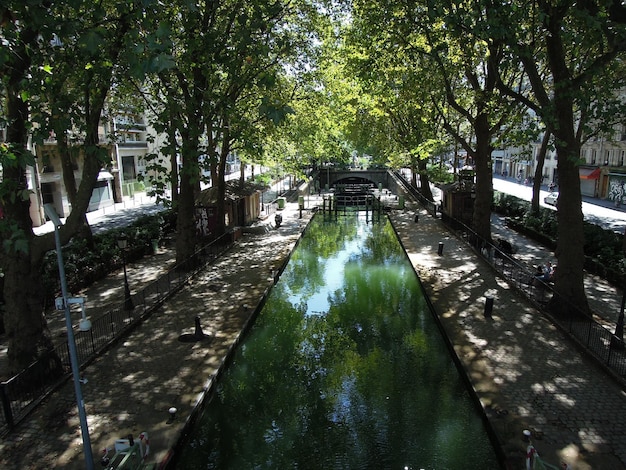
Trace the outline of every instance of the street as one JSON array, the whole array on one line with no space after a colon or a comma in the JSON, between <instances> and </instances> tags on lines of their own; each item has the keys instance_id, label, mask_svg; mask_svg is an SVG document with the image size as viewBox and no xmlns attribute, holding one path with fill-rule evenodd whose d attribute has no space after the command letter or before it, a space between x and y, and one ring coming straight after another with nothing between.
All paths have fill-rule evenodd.
<instances>
[{"instance_id":1,"label":"street","mask_svg":"<svg viewBox=\"0 0 626 470\"><path fill-rule=\"evenodd\" d=\"M582 206L584 217L586 221L617 232L623 233L626 226L626 213L620 208L615 208L612 202L595 198L590 198L584 196ZM518 183L513 179L503 179L494 175L493 182L493 189L504 193L513 195L530 202L532 196L532 186L527 186ZM543 198L549 194L548 190L542 189L540 193L540 206L547 207L556 210L555 206L546 205Z\"/></svg>"}]
</instances>

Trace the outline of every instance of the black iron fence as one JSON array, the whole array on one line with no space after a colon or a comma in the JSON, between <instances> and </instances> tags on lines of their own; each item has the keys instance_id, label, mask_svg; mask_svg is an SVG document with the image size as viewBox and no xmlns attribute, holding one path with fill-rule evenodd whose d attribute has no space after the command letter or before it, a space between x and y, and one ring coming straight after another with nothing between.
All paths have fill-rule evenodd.
<instances>
[{"instance_id":1,"label":"black iron fence","mask_svg":"<svg viewBox=\"0 0 626 470\"><path fill-rule=\"evenodd\" d=\"M552 320L554 324L566 333L612 373L623 380L626 379L626 349L623 340L615 335L604 325L594 319L567 298L558 294L554 289L552 284L538 278L537 273L533 272L527 267L519 263L512 257L507 248L490 242L481 237L470 228L457 220L442 214L442 220L450 229L467 242L477 254L487 261L500 275L521 292L540 310ZM559 305L558 313L553 312L549 305Z\"/></svg>"},{"instance_id":2,"label":"black iron fence","mask_svg":"<svg viewBox=\"0 0 626 470\"><path fill-rule=\"evenodd\" d=\"M515 260L507 247L492 243L484 239L463 223L441 212L441 219L449 228L468 243L478 255L485 259L498 273L527 297L535 306L552 320L555 325L565 332L611 373L622 380L626 380L626 349L623 339L618 337L608 328L594 319L567 298L559 295L554 289L552 284L537 278L536 273ZM437 204L428 200L400 174L397 170L394 175L397 181L410 196L414 198L434 217L437 213ZM549 306L559 304L559 314L553 313Z\"/></svg>"},{"instance_id":3,"label":"black iron fence","mask_svg":"<svg viewBox=\"0 0 626 470\"><path fill-rule=\"evenodd\" d=\"M392 174L398 185L402 187L404 191L421 204L432 216L436 216L438 207L436 203L427 199L419 190L411 185L404 177L399 171L394 171Z\"/></svg>"},{"instance_id":4,"label":"black iron fence","mask_svg":"<svg viewBox=\"0 0 626 470\"><path fill-rule=\"evenodd\" d=\"M186 261L177 265L148 285L132 295L134 310L124 310L124 301L93 320L90 332L75 332L75 338L78 361L82 368L88 364L163 304L163 302L183 287L186 282L232 246L234 235L229 233L205 245ZM62 385L71 375L70 356L67 342L56 345L53 350L23 371L6 381L0 383L0 401L2 408L0 415L0 434L5 434L25 417L43 399Z\"/></svg>"}]
</instances>

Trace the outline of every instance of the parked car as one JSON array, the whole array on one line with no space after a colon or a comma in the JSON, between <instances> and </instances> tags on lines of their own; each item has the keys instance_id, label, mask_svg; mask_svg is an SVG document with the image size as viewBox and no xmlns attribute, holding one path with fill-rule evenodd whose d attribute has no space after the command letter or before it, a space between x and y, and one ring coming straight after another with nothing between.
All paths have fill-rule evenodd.
<instances>
[{"instance_id":1,"label":"parked car","mask_svg":"<svg viewBox=\"0 0 626 470\"><path fill-rule=\"evenodd\" d=\"M550 205L555 206L556 208L559 195L559 193L557 192L551 192L545 197L544 198L544 203Z\"/></svg>"}]
</instances>

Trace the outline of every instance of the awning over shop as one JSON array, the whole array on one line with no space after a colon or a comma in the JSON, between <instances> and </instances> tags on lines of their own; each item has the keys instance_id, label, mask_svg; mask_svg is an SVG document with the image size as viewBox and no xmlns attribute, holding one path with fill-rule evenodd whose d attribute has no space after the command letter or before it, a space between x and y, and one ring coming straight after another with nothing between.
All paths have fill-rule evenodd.
<instances>
[{"instance_id":1,"label":"awning over shop","mask_svg":"<svg viewBox=\"0 0 626 470\"><path fill-rule=\"evenodd\" d=\"M114 179L113 175L110 173L106 171L100 171L97 179L99 181L110 180Z\"/></svg>"},{"instance_id":2,"label":"awning over shop","mask_svg":"<svg viewBox=\"0 0 626 470\"><path fill-rule=\"evenodd\" d=\"M600 174L601 173L600 168L591 169L587 168L580 168L579 171L580 179L587 180L594 180L599 178Z\"/></svg>"}]
</instances>

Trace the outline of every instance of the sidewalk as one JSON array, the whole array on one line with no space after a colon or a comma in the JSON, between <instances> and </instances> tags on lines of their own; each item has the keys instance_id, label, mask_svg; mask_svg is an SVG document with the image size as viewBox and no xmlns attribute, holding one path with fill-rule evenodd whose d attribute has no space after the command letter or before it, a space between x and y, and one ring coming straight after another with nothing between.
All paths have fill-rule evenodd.
<instances>
[{"instance_id":1,"label":"sidewalk","mask_svg":"<svg viewBox=\"0 0 626 470\"><path fill-rule=\"evenodd\" d=\"M600 276L585 273L584 284L588 302L595 319L610 331L614 332L617 319L620 311L622 290L613 286ZM500 237L509 240L518 251L512 256L517 262L528 267L529 272L534 272L534 267L538 265L543 266L547 261L551 261L553 265L557 265L557 258L551 250L507 227L502 217L492 213L491 221L492 236L493 240Z\"/></svg>"},{"instance_id":2,"label":"sidewalk","mask_svg":"<svg viewBox=\"0 0 626 470\"><path fill-rule=\"evenodd\" d=\"M216 373L246 322L273 282L272 273L278 271L286 260L310 217L310 212L305 212L300 220L296 204L287 204L280 229L271 229L258 234L245 234L232 248L205 271L191 280L188 286L171 299L127 337L85 369L82 376L88 380L82 387L94 457L99 459L100 451L120 437L147 432L150 439L152 461L160 462L166 459L193 407ZM85 469L81 437L73 385L71 380L43 403L0 444L0 469L37 469L48 468ZM191 343L178 340L183 335L195 332L194 318L200 316L203 333L211 335L211 340ZM83 292L90 299L110 295L111 283L107 280ZM178 409L177 420L169 422L168 409L173 406ZM128 269L138 273L145 272L138 263ZM123 282L113 282L119 289Z\"/></svg>"},{"instance_id":3,"label":"sidewalk","mask_svg":"<svg viewBox=\"0 0 626 470\"><path fill-rule=\"evenodd\" d=\"M124 197L123 201L85 214L93 232L96 233L116 227L125 227L138 218L137 210L144 214L153 214L165 209L163 205L157 205L155 202L157 198L149 196L145 193L137 193L131 197ZM48 221L43 225L33 229L34 233L37 235L53 231L54 227L52 222ZM65 218L60 220L64 222Z\"/></svg>"},{"instance_id":4,"label":"sidewalk","mask_svg":"<svg viewBox=\"0 0 626 470\"><path fill-rule=\"evenodd\" d=\"M626 469L626 396L621 388L581 352L525 299L501 279L460 240L445 230L440 222L411 204L412 210L392 212L391 216L402 242L471 381L513 469L523 468L527 443L522 440L522 430L527 429L533 431L533 443L544 460L554 465L566 460L574 469ZM531 243L520 240L516 234L506 234L517 239L520 249L516 257L528 261L543 260L551 254ZM484 318L485 296L495 297L492 318ZM602 300L615 302L615 294L612 289L603 292ZM443 256L436 255L439 241L445 242ZM415 224L413 214L417 209L420 213L419 223ZM593 286L600 291L607 289L606 283Z\"/></svg>"},{"instance_id":5,"label":"sidewalk","mask_svg":"<svg viewBox=\"0 0 626 470\"><path fill-rule=\"evenodd\" d=\"M143 193L138 193L132 198L127 198L122 202L87 214L87 218L94 233L110 229L117 226L122 227L130 224L143 214L152 214L164 210L164 206L155 204L155 198L147 196ZM109 273L106 278L98 282L97 286L71 293L72 295L85 297L85 306L88 317L94 318L105 312L114 304L119 304L124 295L123 288L123 273L121 269L116 272ZM128 280L134 292L155 280L159 275L173 265L175 260L174 246L161 248L155 256L148 256L136 263L132 262L127 264ZM65 341L65 318L62 312L54 310L46 312L48 325L55 343ZM4 376L7 366L7 346L4 336L0 336L0 378ZM33 229L37 236L54 230L53 222L49 222Z\"/></svg>"},{"instance_id":6,"label":"sidewalk","mask_svg":"<svg viewBox=\"0 0 626 470\"><path fill-rule=\"evenodd\" d=\"M392 211L390 215L402 242L462 362L513 469L523 469L527 444L522 439L522 429L533 430L533 443L545 461L557 465L564 459L576 470L626 468L626 398L624 391L502 280L461 241L448 232L441 222L410 202L405 211ZM233 247L127 337L85 369L83 391L94 456L123 435L149 433L152 461L165 461L192 409L215 376L223 360L245 324L273 282L272 274L283 266L312 213L304 211L300 220L296 204L288 203L280 229L256 230L243 236ZM68 383L41 405L0 444L0 469L84 468L81 440L72 382ZM123 287L120 276L93 286L84 293L90 299L108 295ZM552 254L521 240L517 257L530 262ZM194 317L199 315L204 332L212 336L209 341L191 343L178 340L182 335L194 332ZM152 257L130 267L131 283L159 268ZM483 309L486 294L495 297L492 319L485 318ZM614 299L617 294L598 283L596 289L606 289L604 297ZM177 420L169 421L168 408L177 407ZM444 242L443 257L436 254L439 241ZM163 259L172 255L170 250L161 250ZM414 223L415 212L420 212L419 223Z\"/></svg>"}]
</instances>

